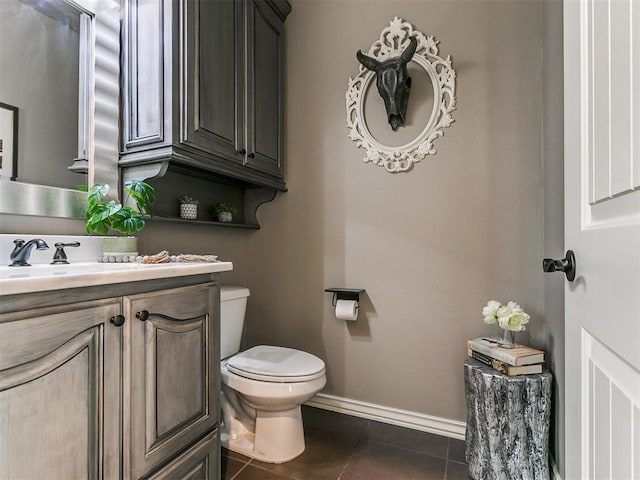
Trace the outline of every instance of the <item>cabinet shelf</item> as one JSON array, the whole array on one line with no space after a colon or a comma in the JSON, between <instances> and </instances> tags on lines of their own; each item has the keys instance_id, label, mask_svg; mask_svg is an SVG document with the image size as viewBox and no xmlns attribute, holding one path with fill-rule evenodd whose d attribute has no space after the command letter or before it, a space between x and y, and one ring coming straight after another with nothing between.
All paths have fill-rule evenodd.
<instances>
[{"instance_id":1,"label":"cabinet shelf","mask_svg":"<svg viewBox=\"0 0 640 480\"><path fill-rule=\"evenodd\" d=\"M184 219L177 217L160 217L156 216L146 219L146 221L157 222L188 224L195 225L231 228L258 229L260 228L260 224L252 224L229 222L230 223L219 222L211 220L194 220Z\"/></svg>"}]
</instances>

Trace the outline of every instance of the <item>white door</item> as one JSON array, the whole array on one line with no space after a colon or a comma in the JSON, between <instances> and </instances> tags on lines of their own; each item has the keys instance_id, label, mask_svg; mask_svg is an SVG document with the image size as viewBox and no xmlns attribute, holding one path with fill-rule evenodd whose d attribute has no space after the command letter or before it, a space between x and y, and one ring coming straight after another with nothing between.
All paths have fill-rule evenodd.
<instances>
[{"instance_id":1,"label":"white door","mask_svg":"<svg viewBox=\"0 0 640 480\"><path fill-rule=\"evenodd\" d=\"M640 479L640 0L564 0L565 161L565 247L575 251L578 269L575 281L566 283L565 295L566 401L566 444L565 479Z\"/></svg>"}]
</instances>

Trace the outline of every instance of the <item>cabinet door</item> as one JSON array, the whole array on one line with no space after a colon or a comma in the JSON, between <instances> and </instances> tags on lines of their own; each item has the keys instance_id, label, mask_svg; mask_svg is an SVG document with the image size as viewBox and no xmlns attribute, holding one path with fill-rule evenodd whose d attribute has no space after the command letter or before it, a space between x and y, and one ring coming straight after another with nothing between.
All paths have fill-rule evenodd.
<instances>
[{"instance_id":1,"label":"cabinet door","mask_svg":"<svg viewBox=\"0 0 640 480\"><path fill-rule=\"evenodd\" d=\"M158 472L150 477L149 480L216 480L220 478L220 453L218 436L218 432L216 431L208 435L194 446L172 461Z\"/></svg>"},{"instance_id":2,"label":"cabinet door","mask_svg":"<svg viewBox=\"0 0 640 480\"><path fill-rule=\"evenodd\" d=\"M22 479L120 478L120 382L122 329L110 324L109 319L120 312L120 300L108 300L99 302L0 315L0 479Z\"/></svg>"},{"instance_id":3,"label":"cabinet door","mask_svg":"<svg viewBox=\"0 0 640 480\"><path fill-rule=\"evenodd\" d=\"M247 166L254 169L279 177L283 175L282 153L283 131L283 22L264 0L247 0L247 29L246 33L247 55Z\"/></svg>"},{"instance_id":4,"label":"cabinet door","mask_svg":"<svg viewBox=\"0 0 640 480\"><path fill-rule=\"evenodd\" d=\"M128 414L125 418L125 472L130 472L131 478L137 478L158 468L169 458L177 454L216 426L219 416L219 335L217 287L211 283L126 297L124 301L125 316L131 319L126 330L130 341L125 343L124 398L128 400Z\"/></svg>"},{"instance_id":5,"label":"cabinet door","mask_svg":"<svg viewBox=\"0 0 640 480\"><path fill-rule=\"evenodd\" d=\"M171 0L128 0L122 2L122 89L122 123L121 134L124 153L167 146L172 143L172 90L173 86L172 69L172 13L175 6Z\"/></svg>"},{"instance_id":6,"label":"cabinet door","mask_svg":"<svg viewBox=\"0 0 640 480\"><path fill-rule=\"evenodd\" d=\"M182 78L185 78L183 95L186 100L186 110L182 120L184 126L180 141L184 143L233 161L241 163L244 157L243 68L243 4L233 0L199 1L189 1L181 0L184 4L185 13L181 21L181 41L186 42L186 54L180 66Z\"/></svg>"}]
</instances>

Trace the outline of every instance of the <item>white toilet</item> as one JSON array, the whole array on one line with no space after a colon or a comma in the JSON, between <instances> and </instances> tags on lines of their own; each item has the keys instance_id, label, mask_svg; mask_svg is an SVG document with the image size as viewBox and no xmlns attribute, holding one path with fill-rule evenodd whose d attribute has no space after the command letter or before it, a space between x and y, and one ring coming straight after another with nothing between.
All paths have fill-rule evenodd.
<instances>
[{"instance_id":1,"label":"white toilet","mask_svg":"<svg viewBox=\"0 0 640 480\"><path fill-rule=\"evenodd\" d=\"M323 388L326 382L324 362L311 354L293 349L273 346L257 346L239 353L240 344L249 290L242 287L223 286L220 291L221 303L220 319L221 333L221 380L222 392L221 399L223 419L221 442L228 449L265 462L276 463L286 462L300 455L305 449L304 434L300 406Z\"/></svg>"}]
</instances>

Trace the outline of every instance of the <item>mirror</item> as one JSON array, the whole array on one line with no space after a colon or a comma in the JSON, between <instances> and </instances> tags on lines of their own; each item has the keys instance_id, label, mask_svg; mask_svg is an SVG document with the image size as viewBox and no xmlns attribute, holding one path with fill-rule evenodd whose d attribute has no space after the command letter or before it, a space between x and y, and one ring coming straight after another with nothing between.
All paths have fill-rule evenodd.
<instances>
[{"instance_id":1,"label":"mirror","mask_svg":"<svg viewBox=\"0 0 640 480\"><path fill-rule=\"evenodd\" d=\"M12 153L17 153L15 164L3 158L0 174L0 213L72 217L82 216L86 194L76 190L76 186L95 182L117 184L119 92L119 0L1 0L0 5L0 29L3 33L0 45L0 60L3 72L0 87L0 102L15 109L17 119L10 130L5 127L6 121L0 124L0 136L16 138L15 145L8 143Z\"/></svg>"},{"instance_id":2,"label":"mirror","mask_svg":"<svg viewBox=\"0 0 640 480\"><path fill-rule=\"evenodd\" d=\"M416 51L407 67L413 82L407 112L408 128L402 127L397 131L390 131L380 120L387 121L379 98L375 91L375 73L360 65L358 74L354 78L350 78L346 95L347 123L350 139L367 152L363 160L385 168L388 172L397 173L410 170L414 164L435 153L434 141L445 134L441 131L453 123L452 113L456 108L455 89L455 72L452 67L450 57L443 59L438 54L437 42L432 38L414 30L411 24L395 17L382 32L379 40L373 43L366 55L380 62L397 57L406 49L411 37L418 39Z\"/></svg>"}]
</instances>

